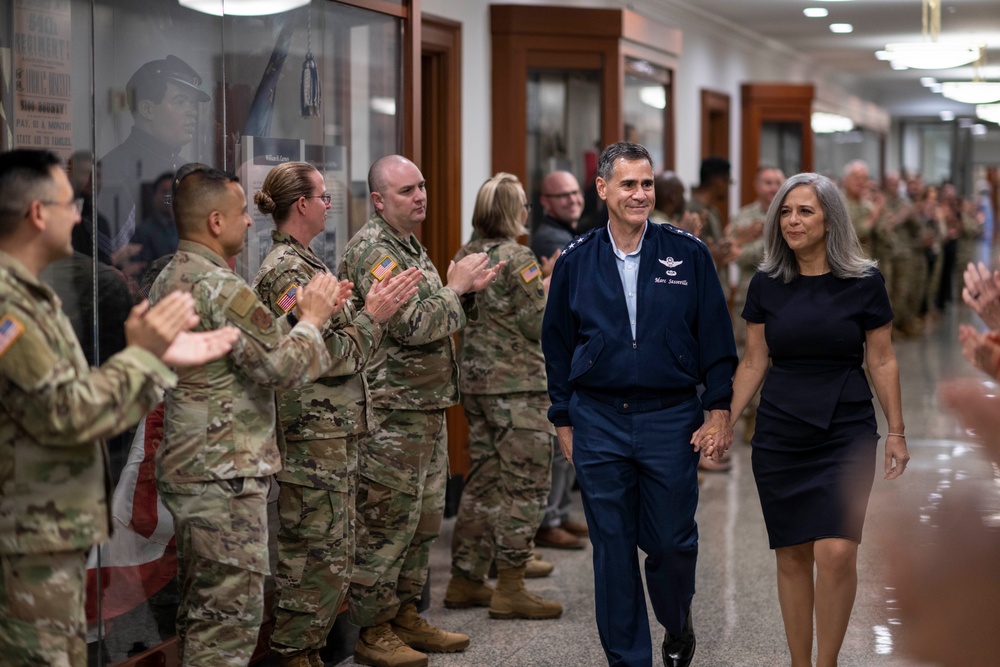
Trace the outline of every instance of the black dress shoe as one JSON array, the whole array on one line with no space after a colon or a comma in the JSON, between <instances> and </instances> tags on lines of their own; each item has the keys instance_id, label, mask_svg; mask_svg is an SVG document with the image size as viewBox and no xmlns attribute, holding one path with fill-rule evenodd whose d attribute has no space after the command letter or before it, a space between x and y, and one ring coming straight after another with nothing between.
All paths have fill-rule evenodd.
<instances>
[{"instance_id":1,"label":"black dress shoe","mask_svg":"<svg viewBox=\"0 0 1000 667\"><path fill-rule=\"evenodd\" d=\"M692 615L689 609L685 626L680 635L674 636L667 630L662 647L663 660L665 667L690 667L696 648L696 638L693 628Z\"/></svg>"}]
</instances>

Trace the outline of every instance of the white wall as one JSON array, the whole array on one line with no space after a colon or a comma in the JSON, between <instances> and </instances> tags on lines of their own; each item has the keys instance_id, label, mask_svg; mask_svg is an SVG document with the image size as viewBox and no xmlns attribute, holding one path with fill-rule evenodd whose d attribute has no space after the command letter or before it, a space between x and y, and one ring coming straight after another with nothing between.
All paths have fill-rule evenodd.
<instances>
[{"instance_id":1,"label":"white wall","mask_svg":"<svg viewBox=\"0 0 1000 667\"><path fill-rule=\"evenodd\" d=\"M855 96L853 82L825 69L821 63L747 30L738 24L711 16L698 9L694 1L689 3L676 0L636 0L629 2L610 0L523 0L512 4L618 8L626 7L666 25L681 28L683 48L676 76L675 98L676 102L675 126L677 142L676 167L681 179L689 186L697 182L700 159L700 89L705 88L730 95L731 105L731 158L735 184L731 192L731 206L737 206L740 151L740 84L748 82L814 83L817 89L817 106L829 111L839 111L869 125L888 127L887 115L877 107ZM490 177L491 100L490 95L491 68L490 53L489 0L422 0L423 12L462 22L463 55L462 164L463 186L463 239L468 237L476 185Z\"/></svg>"}]
</instances>

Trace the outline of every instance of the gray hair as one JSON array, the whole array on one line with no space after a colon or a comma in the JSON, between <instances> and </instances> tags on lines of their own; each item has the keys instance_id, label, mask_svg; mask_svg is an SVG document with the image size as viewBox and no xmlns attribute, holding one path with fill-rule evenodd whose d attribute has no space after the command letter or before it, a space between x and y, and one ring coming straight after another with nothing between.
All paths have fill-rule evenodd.
<instances>
[{"instance_id":1,"label":"gray hair","mask_svg":"<svg viewBox=\"0 0 1000 667\"><path fill-rule=\"evenodd\" d=\"M814 173L800 173L786 180L769 207L765 221L764 234L765 252L759 270L773 278L779 278L787 284L800 275L798 264L792 251L782 235L780 221L782 208L789 192L798 187L807 186L813 189L822 210L826 227L826 257L832 273L839 278L859 278L872 274L878 263L865 256L840 191L834 182L824 176Z\"/></svg>"},{"instance_id":2,"label":"gray hair","mask_svg":"<svg viewBox=\"0 0 1000 667\"><path fill-rule=\"evenodd\" d=\"M647 150L641 145L628 142L617 142L606 147L600 155L598 163L597 176L606 181L610 180L615 168L615 163L620 159L631 161L644 160L648 162L652 169L652 160Z\"/></svg>"}]
</instances>

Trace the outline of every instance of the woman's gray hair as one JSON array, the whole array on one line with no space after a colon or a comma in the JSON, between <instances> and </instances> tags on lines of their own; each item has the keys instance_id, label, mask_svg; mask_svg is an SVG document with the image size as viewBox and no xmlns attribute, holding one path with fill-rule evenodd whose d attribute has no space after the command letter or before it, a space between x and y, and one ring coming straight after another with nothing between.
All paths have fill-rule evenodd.
<instances>
[{"instance_id":1,"label":"woman's gray hair","mask_svg":"<svg viewBox=\"0 0 1000 667\"><path fill-rule=\"evenodd\" d=\"M789 192L798 187L805 186L812 188L822 210L826 227L826 258L831 271L837 278L858 278L870 275L877 265L876 261L866 257L846 208L845 202L836 184L827 177L814 173L801 173L787 179L773 200L768 210L764 227L764 257L758 269L773 278L779 278L787 284L800 275L799 267L793 252L783 237L780 223L782 207Z\"/></svg>"}]
</instances>

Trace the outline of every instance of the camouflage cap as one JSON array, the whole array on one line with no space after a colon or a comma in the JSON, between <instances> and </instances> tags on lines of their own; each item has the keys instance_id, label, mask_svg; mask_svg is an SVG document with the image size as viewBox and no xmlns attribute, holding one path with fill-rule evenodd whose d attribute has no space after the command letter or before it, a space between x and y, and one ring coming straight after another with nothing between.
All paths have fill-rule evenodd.
<instances>
[{"instance_id":1,"label":"camouflage cap","mask_svg":"<svg viewBox=\"0 0 1000 667\"><path fill-rule=\"evenodd\" d=\"M198 73L183 60L173 55L169 55L164 59L152 61L143 65L135 72L126 85L126 90L130 99L137 103L147 91L153 90L167 83L173 83L188 92L194 94L196 100L200 102L209 101L210 97L208 93L201 89L202 79ZM136 94L139 98L135 99Z\"/></svg>"}]
</instances>

